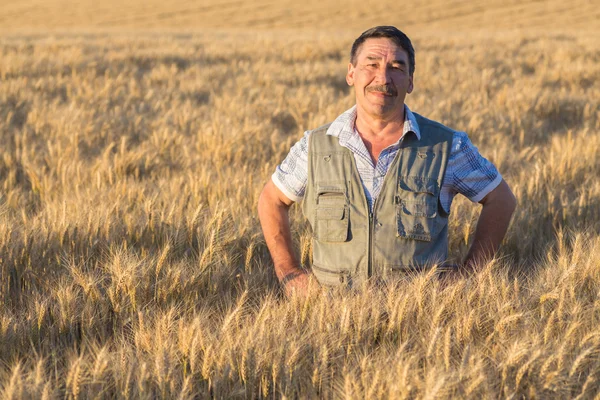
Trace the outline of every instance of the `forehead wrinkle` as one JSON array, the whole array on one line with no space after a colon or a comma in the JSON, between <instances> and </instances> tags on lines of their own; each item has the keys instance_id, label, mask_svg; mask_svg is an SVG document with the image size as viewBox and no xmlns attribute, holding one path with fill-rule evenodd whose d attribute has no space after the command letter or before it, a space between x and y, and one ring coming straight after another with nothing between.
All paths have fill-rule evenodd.
<instances>
[{"instance_id":1,"label":"forehead wrinkle","mask_svg":"<svg viewBox=\"0 0 600 400\"><path fill-rule=\"evenodd\" d=\"M396 48L391 48L386 45L377 43L371 43L364 47L364 58L368 60L378 60L386 58L393 58L392 62L398 62L407 64L405 60L401 60L406 57L405 52L401 47L393 46Z\"/></svg>"}]
</instances>

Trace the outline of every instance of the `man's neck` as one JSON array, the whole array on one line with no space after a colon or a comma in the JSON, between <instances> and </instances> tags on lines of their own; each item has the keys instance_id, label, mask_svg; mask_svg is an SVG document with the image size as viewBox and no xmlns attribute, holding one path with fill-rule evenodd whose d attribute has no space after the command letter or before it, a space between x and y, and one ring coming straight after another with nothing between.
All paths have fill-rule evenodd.
<instances>
[{"instance_id":1,"label":"man's neck","mask_svg":"<svg viewBox=\"0 0 600 400\"><path fill-rule=\"evenodd\" d=\"M357 109L357 115L355 125L356 128L363 138L367 137L374 138L378 140L385 140L401 136L403 131L405 118L405 108L402 108L402 112L398 115L393 116L390 118L376 118L366 113L359 109Z\"/></svg>"}]
</instances>

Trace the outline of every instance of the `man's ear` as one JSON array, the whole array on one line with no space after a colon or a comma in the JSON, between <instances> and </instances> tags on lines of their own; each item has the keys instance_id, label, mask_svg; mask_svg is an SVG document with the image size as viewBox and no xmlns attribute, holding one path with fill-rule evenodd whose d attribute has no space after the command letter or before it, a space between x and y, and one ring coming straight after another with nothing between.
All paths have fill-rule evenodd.
<instances>
[{"instance_id":1,"label":"man's ear","mask_svg":"<svg viewBox=\"0 0 600 400\"><path fill-rule=\"evenodd\" d=\"M355 68L352 63L349 63L348 66L348 71L346 77L346 81L349 86L353 86L354 82L354 76L353 78Z\"/></svg>"},{"instance_id":2,"label":"man's ear","mask_svg":"<svg viewBox=\"0 0 600 400\"><path fill-rule=\"evenodd\" d=\"M412 74L409 78L409 84L407 89L407 93L409 94L413 91L414 87L413 77Z\"/></svg>"}]
</instances>

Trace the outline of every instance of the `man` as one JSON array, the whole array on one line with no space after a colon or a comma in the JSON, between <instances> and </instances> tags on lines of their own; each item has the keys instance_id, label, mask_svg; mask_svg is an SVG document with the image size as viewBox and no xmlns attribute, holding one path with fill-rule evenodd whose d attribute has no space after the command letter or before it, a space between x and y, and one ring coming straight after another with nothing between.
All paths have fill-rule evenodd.
<instances>
[{"instance_id":1,"label":"man","mask_svg":"<svg viewBox=\"0 0 600 400\"><path fill-rule=\"evenodd\" d=\"M305 133L276 171L261 193L258 208L261 224L277 275L288 294L307 291L309 275L301 268L293 250L287 209L295 202L302 201L302 208L313 229L313 274L322 286L356 286L372 278L385 280L397 273L424 269L444 265L448 250L448 217L453 196L459 193L483 205L472 245L460 269L466 271L492 258L504 237L516 204L514 195L495 167L479 154L464 132L455 131L412 112L404 103L406 95L412 92L415 63L414 50L409 38L395 27L381 26L366 30L353 44L346 80L355 89L356 104L330 124Z\"/></svg>"}]
</instances>

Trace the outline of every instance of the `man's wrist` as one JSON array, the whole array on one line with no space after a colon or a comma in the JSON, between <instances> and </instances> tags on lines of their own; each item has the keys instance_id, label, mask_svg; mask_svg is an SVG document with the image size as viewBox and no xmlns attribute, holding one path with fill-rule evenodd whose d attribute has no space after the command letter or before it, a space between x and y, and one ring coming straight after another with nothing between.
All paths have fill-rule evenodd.
<instances>
[{"instance_id":1,"label":"man's wrist","mask_svg":"<svg viewBox=\"0 0 600 400\"><path fill-rule=\"evenodd\" d=\"M291 281L297 278L302 275L306 274L307 272L303 270L299 270L286 274L280 281L280 283L284 286L285 286Z\"/></svg>"}]
</instances>

